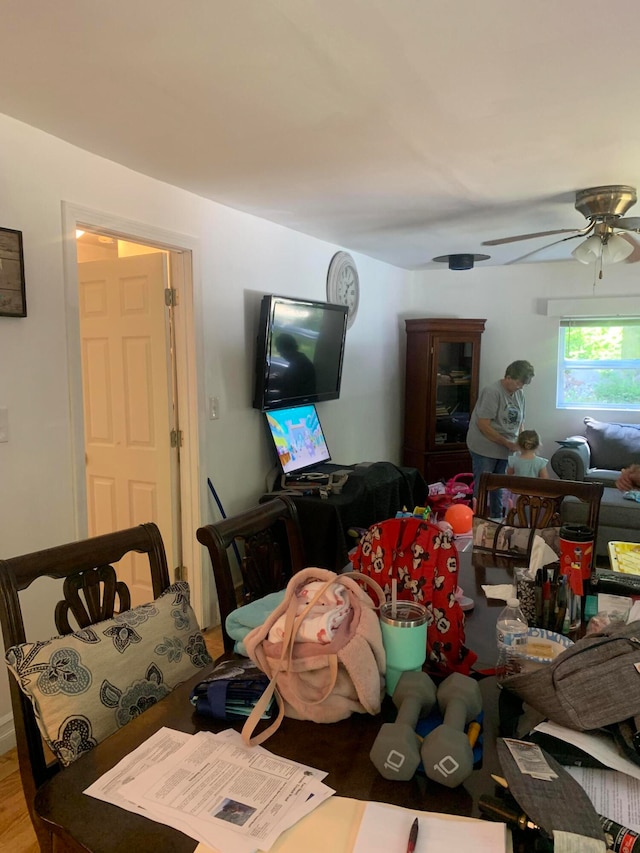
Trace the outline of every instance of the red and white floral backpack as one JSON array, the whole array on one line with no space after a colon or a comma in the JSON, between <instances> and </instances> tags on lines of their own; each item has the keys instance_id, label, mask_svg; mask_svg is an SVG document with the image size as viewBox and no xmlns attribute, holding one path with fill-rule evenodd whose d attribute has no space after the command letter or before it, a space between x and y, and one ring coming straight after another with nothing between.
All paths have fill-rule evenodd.
<instances>
[{"instance_id":1,"label":"red and white floral backpack","mask_svg":"<svg viewBox=\"0 0 640 853\"><path fill-rule=\"evenodd\" d=\"M427 667L437 674L447 674L454 671L468 674L478 656L465 646L464 614L455 596L459 570L458 553L451 533L422 519L414 517L401 517L383 521L370 527L349 557L354 569L373 578L383 589L388 600L391 598L392 580L397 579L397 600L412 600L424 604L428 609L427 636Z\"/></svg>"}]
</instances>

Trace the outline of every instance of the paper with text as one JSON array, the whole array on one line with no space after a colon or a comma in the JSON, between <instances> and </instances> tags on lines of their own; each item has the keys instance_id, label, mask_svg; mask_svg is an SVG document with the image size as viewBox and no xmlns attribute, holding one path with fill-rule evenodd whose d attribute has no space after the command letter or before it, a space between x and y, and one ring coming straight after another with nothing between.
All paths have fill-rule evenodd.
<instances>
[{"instance_id":1,"label":"paper with text","mask_svg":"<svg viewBox=\"0 0 640 853\"><path fill-rule=\"evenodd\" d=\"M250 853L260 847L269 848L290 822L286 819L293 812L297 818L335 792L291 761L285 761L265 750L256 750L206 732L199 732L185 745L159 766L142 774L119 790L121 795L143 807L155 819L167 823L175 819L189 824L192 837L205 842L217 850Z\"/></svg>"},{"instance_id":2,"label":"paper with text","mask_svg":"<svg viewBox=\"0 0 640 853\"><path fill-rule=\"evenodd\" d=\"M585 790L595 809L598 813L620 824L640 833L640 781L618 771L593 768L569 766L565 768L581 786Z\"/></svg>"}]
</instances>

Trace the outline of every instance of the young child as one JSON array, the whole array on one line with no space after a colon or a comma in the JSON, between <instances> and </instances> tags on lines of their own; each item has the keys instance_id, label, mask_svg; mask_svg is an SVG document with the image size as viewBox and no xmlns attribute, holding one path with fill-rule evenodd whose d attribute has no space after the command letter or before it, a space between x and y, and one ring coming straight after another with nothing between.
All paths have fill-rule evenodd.
<instances>
[{"instance_id":1,"label":"young child","mask_svg":"<svg viewBox=\"0 0 640 853\"><path fill-rule=\"evenodd\" d=\"M548 460L536 455L536 451L540 444L539 434L534 430L523 430L518 434L517 441L520 450L508 457L508 465L506 473L512 475L545 478L549 478L547 467Z\"/></svg>"}]
</instances>

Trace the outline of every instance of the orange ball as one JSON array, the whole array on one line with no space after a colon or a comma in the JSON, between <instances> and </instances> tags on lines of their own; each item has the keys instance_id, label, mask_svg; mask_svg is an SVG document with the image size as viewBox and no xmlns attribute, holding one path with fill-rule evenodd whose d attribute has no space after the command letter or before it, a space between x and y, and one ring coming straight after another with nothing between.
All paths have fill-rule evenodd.
<instances>
[{"instance_id":1,"label":"orange ball","mask_svg":"<svg viewBox=\"0 0 640 853\"><path fill-rule=\"evenodd\" d=\"M445 513L444 520L450 524L454 534L459 535L468 533L471 530L473 521L473 510L465 504L460 503L452 506L447 509Z\"/></svg>"}]
</instances>

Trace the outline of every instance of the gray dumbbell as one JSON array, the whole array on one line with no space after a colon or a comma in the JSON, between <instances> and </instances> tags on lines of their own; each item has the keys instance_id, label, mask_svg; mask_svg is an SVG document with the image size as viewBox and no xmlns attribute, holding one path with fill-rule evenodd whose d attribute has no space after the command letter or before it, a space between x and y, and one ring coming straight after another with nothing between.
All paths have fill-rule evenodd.
<instances>
[{"instance_id":1,"label":"gray dumbbell","mask_svg":"<svg viewBox=\"0 0 640 853\"><path fill-rule=\"evenodd\" d=\"M437 691L437 698L440 710L444 717L444 722L425 737L421 749L421 755L426 775L431 779L451 788L460 784L471 774L473 767L473 750L464 729L466 724L473 721L483 707L479 685L473 678L455 672L442 682Z\"/></svg>"},{"instance_id":2,"label":"gray dumbbell","mask_svg":"<svg viewBox=\"0 0 640 853\"><path fill-rule=\"evenodd\" d=\"M426 673L418 671L409 671L402 674L399 679L392 698L398 712L395 723L383 723L370 752L370 758L382 776L387 779L405 781L411 779L420 763L420 751L418 738L415 731L417 721L428 714L436 703L436 685Z\"/></svg>"}]
</instances>

